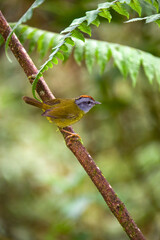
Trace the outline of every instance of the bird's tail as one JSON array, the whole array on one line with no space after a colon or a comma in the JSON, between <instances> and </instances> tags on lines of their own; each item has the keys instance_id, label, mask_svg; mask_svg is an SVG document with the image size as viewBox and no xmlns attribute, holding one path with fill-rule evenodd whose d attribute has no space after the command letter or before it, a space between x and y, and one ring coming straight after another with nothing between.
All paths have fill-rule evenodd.
<instances>
[{"instance_id":1,"label":"bird's tail","mask_svg":"<svg viewBox=\"0 0 160 240\"><path fill-rule=\"evenodd\" d=\"M42 109L44 108L44 103L32 98L25 96L22 98L27 104L29 104Z\"/></svg>"}]
</instances>

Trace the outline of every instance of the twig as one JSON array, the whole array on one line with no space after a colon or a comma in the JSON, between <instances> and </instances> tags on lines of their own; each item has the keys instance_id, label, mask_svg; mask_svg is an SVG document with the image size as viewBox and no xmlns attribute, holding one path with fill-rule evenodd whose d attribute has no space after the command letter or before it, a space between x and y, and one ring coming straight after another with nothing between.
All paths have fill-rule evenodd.
<instances>
[{"instance_id":1,"label":"twig","mask_svg":"<svg viewBox=\"0 0 160 240\"><path fill-rule=\"evenodd\" d=\"M143 240L145 239L142 233L133 220L130 216L124 204L117 196L110 185L104 177L102 173L93 160L85 148L79 140L73 140L72 143L66 139L67 133L62 132L66 141L67 146L71 150L85 170L103 197L108 206L126 232L130 239L137 240ZM34 64L21 44L17 38L15 34L13 34L9 44L11 50L20 64L27 76L28 77L32 75L37 73L38 71ZM49 100L55 98L42 77L38 82L37 87L37 92L43 101ZM3 37L5 41L11 30L9 25L4 17L0 11L0 33ZM71 127L67 127L66 129L71 132L74 132ZM34 80L29 79L31 83Z\"/></svg>"}]
</instances>

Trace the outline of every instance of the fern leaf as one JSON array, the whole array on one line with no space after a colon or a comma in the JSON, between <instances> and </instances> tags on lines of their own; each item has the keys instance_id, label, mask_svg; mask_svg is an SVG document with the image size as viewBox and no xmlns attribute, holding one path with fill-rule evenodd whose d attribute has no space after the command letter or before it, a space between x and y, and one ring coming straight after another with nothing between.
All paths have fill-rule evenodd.
<instances>
[{"instance_id":1,"label":"fern leaf","mask_svg":"<svg viewBox=\"0 0 160 240\"><path fill-rule=\"evenodd\" d=\"M85 45L85 60L87 68L90 73L92 72L93 65L95 61L95 56L97 44L96 44L97 42L93 40L90 42L87 41Z\"/></svg>"},{"instance_id":2,"label":"fern leaf","mask_svg":"<svg viewBox=\"0 0 160 240\"><path fill-rule=\"evenodd\" d=\"M86 12L86 14L88 25L89 25L94 21L95 21L99 12L100 12L99 9L95 9L97 10L94 10Z\"/></svg>"},{"instance_id":3,"label":"fern leaf","mask_svg":"<svg viewBox=\"0 0 160 240\"><path fill-rule=\"evenodd\" d=\"M84 43L85 41L83 34L77 29L74 30L74 32L73 30L71 35L75 38L82 40Z\"/></svg>"},{"instance_id":4,"label":"fern leaf","mask_svg":"<svg viewBox=\"0 0 160 240\"><path fill-rule=\"evenodd\" d=\"M34 30L29 34L28 35L28 39L31 39L29 46L29 51L32 52L33 51L35 47L38 42L39 38L42 38L41 35L42 37L44 32L41 30L40 31L37 29L36 29ZM40 49L40 46L39 47L38 49ZM40 41L39 44L40 45Z\"/></svg>"},{"instance_id":5,"label":"fern leaf","mask_svg":"<svg viewBox=\"0 0 160 240\"><path fill-rule=\"evenodd\" d=\"M96 54L97 62L100 68L100 73L102 74L104 71L106 64L109 60L111 56L111 52L109 46L110 45L104 42L98 42L97 45Z\"/></svg>"},{"instance_id":6,"label":"fern leaf","mask_svg":"<svg viewBox=\"0 0 160 240\"><path fill-rule=\"evenodd\" d=\"M52 67L53 65L58 63L57 57L58 58L64 61L67 59L72 51L74 45L75 43L74 57L78 64L80 64L84 57L89 72L91 72L93 68L94 63L96 59L100 68L101 73L104 71L106 64L109 60L112 54L115 63L118 68L125 78L129 73L134 84L135 84L141 62L142 62L145 72L150 82L153 80L155 73L159 76L159 72L157 69L158 63L154 66L152 65L148 71L147 69L148 63L145 59L142 51L137 51L136 49L126 48L117 44L104 43L97 41L93 40L89 41L90 40L85 40L83 33L87 33L91 37L91 29L89 25L92 24L99 26L100 23L99 16L107 18L110 23L112 17L109 10L111 8L120 14L125 16L129 19L129 14L125 6L126 3L133 9L138 12L139 16L141 15L141 8L139 0L114 0L116 1L103 3L99 4L97 9L90 11L86 12L86 16L73 20L69 27L68 27L61 32L61 34L65 34L64 36L60 35L54 35L52 38L51 34L47 43L47 33L36 31L38 30L29 31L26 28L23 38L30 38L30 49L33 49L36 44L38 44L38 50L42 58L46 53L46 52L52 43L54 45L53 50L48 59L41 67L33 84L32 90L35 98L35 91L37 82L42 73ZM158 23L160 22L160 18L157 13L157 16L142 18L149 22L155 21ZM34 1L39 3L45 0ZM30 13L32 14L33 7L32 5ZM45 42L47 46L43 49ZM155 3L156 8L158 3ZM150 1L152 0L145 0Z\"/></svg>"},{"instance_id":7,"label":"fern leaf","mask_svg":"<svg viewBox=\"0 0 160 240\"><path fill-rule=\"evenodd\" d=\"M141 16L141 12L142 10L139 0L132 0L129 5L129 6L139 14L139 16Z\"/></svg>"},{"instance_id":8,"label":"fern leaf","mask_svg":"<svg viewBox=\"0 0 160 240\"><path fill-rule=\"evenodd\" d=\"M153 5L156 9L158 14L159 11L159 8L160 2L158 2L155 0L153 4Z\"/></svg>"},{"instance_id":9,"label":"fern leaf","mask_svg":"<svg viewBox=\"0 0 160 240\"><path fill-rule=\"evenodd\" d=\"M102 3L98 4L98 8L99 10L104 9L110 8L115 2L105 2L107 3Z\"/></svg>"},{"instance_id":10,"label":"fern leaf","mask_svg":"<svg viewBox=\"0 0 160 240\"><path fill-rule=\"evenodd\" d=\"M61 44L63 45L59 48L60 49L56 48L57 50L61 49L63 52L67 52L68 50L68 48L66 44Z\"/></svg>"},{"instance_id":11,"label":"fern leaf","mask_svg":"<svg viewBox=\"0 0 160 240\"><path fill-rule=\"evenodd\" d=\"M160 4L159 0L145 0L145 1L155 7L155 8L158 14L159 10L159 6Z\"/></svg>"},{"instance_id":12,"label":"fern leaf","mask_svg":"<svg viewBox=\"0 0 160 240\"><path fill-rule=\"evenodd\" d=\"M61 52L57 52L55 55L55 57L56 57L63 61L64 60L64 56Z\"/></svg>"},{"instance_id":13,"label":"fern leaf","mask_svg":"<svg viewBox=\"0 0 160 240\"><path fill-rule=\"evenodd\" d=\"M78 24L77 24L70 26L66 28L62 31L59 33L62 34L74 31L78 26Z\"/></svg>"},{"instance_id":14,"label":"fern leaf","mask_svg":"<svg viewBox=\"0 0 160 240\"><path fill-rule=\"evenodd\" d=\"M40 42L39 44L39 48L38 48L40 55L41 59L45 56L48 51L53 45L53 44L55 37L52 36L54 35L48 32L46 33L45 33L43 38L40 45Z\"/></svg>"},{"instance_id":15,"label":"fern leaf","mask_svg":"<svg viewBox=\"0 0 160 240\"><path fill-rule=\"evenodd\" d=\"M153 58L149 55L151 54L145 53L143 53L142 57L141 55L142 60L142 64L146 75L150 83L152 83L153 80L155 75L154 76L155 70L152 59Z\"/></svg>"},{"instance_id":16,"label":"fern leaf","mask_svg":"<svg viewBox=\"0 0 160 240\"><path fill-rule=\"evenodd\" d=\"M88 26L86 22L82 22L80 26L78 27L81 31L87 33L90 37L91 35L91 30L90 26Z\"/></svg>"},{"instance_id":17,"label":"fern leaf","mask_svg":"<svg viewBox=\"0 0 160 240\"><path fill-rule=\"evenodd\" d=\"M98 27L100 24L99 18L98 17L91 23L94 25Z\"/></svg>"},{"instance_id":18,"label":"fern leaf","mask_svg":"<svg viewBox=\"0 0 160 240\"><path fill-rule=\"evenodd\" d=\"M79 65L80 65L84 57L84 47L85 43L79 40L76 40L76 44L74 50L74 57L76 61L78 64Z\"/></svg>"},{"instance_id":19,"label":"fern leaf","mask_svg":"<svg viewBox=\"0 0 160 240\"><path fill-rule=\"evenodd\" d=\"M128 69L126 63L125 55L123 49L120 48L119 45L112 45L111 48L112 55L114 59L114 61L116 65L120 71L122 75L126 78L128 74Z\"/></svg>"},{"instance_id":20,"label":"fern leaf","mask_svg":"<svg viewBox=\"0 0 160 240\"><path fill-rule=\"evenodd\" d=\"M66 44L68 48L68 51L63 53L64 57L63 63L64 62L66 62L69 57L70 56L73 49L73 46L69 44Z\"/></svg>"},{"instance_id":21,"label":"fern leaf","mask_svg":"<svg viewBox=\"0 0 160 240\"><path fill-rule=\"evenodd\" d=\"M139 71L139 70L141 63L141 52L138 50L128 47L124 46L126 47L121 48L120 46L120 49L119 49L123 56L124 62L125 60L125 65L127 69L128 73L129 73L133 83L133 86L137 85L136 84L137 78Z\"/></svg>"},{"instance_id":22,"label":"fern leaf","mask_svg":"<svg viewBox=\"0 0 160 240\"><path fill-rule=\"evenodd\" d=\"M156 14L152 15L146 18L146 23L149 23L154 22L160 19L160 14Z\"/></svg>"},{"instance_id":23,"label":"fern leaf","mask_svg":"<svg viewBox=\"0 0 160 240\"><path fill-rule=\"evenodd\" d=\"M70 26L79 25L83 23L83 22L87 20L86 16L84 17L74 19L70 25Z\"/></svg>"},{"instance_id":24,"label":"fern leaf","mask_svg":"<svg viewBox=\"0 0 160 240\"><path fill-rule=\"evenodd\" d=\"M127 16L125 17L129 18L129 14L125 7L125 6L118 2L117 1L115 5L114 3L111 7L117 12L122 15Z\"/></svg>"},{"instance_id":25,"label":"fern leaf","mask_svg":"<svg viewBox=\"0 0 160 240\"><path fill-rule=\"evenodd\" d=\"M58 62L57 58L53 57L52 60L53 63L57 65L58 63ZM51 68L54 66L50 63L52 62L48 62L47 66L48 66ZM52 67L50 67L50 66L51 66Z\"/></svg>"},{"instance_id":26,"label":"fern leaf","mask_svg":"<svg viewBox=\"0 0 160 240\"><path fill-rule=\"evenodd\" d=\"M103 17L108 19L109 23L110 23L110 22L112 18L112 17L109 11L105 9L103 9L99 14L99 16Z\"/></svg>"},{"instance_id":27,"label":"fern leaf","mask_svg":"<svg viewBox=\"0 0 160 240\"><path fill-rule=\"evenodd\" d=\"M118 44L109 43L101 41L92 40L86 39L84 43L81 40L72 38L75 43L74 52L74 58L79 65L85 59L86 64L90 73L92 71L95 60L96 60L100 68L100 72L103 72L107 63L112 55L114 59L115 64L118 68L124 77L125 77L129 74L131 78L134 86L135 85L141 63L145 73L150 82L152 82L155 75L159 85L160 83L160 59L148 53L132 48L126 46L122 46ZM53 33L32 28L27 26L27 27L22 26L17 29L16 34L18 33L18 29L28 29L22 34L25 34L25 38L30 40L28 41L33 41L32 37L38 39L43 35L44 35L42 42L47 45L46 48L51 48L51 40L52 42L52 46L54 45L53 51L46 62L42 65L39 71L38 77L42 76L40 75L41 71L43 72L50 67L47 63L51 61L53 67L53 62L57 65L57 60L52 60L53 57L58 58L65 61L70 55L72 51L73 46L65 42L65 38L60 35ZM41 51L40 47L43 48L43 44L39 45L39 51ZM45 38L46 40L49 35L49 42L45 42ZM34 46L35 47L38 41L38 40L35 41ZM34 81L35 87L36 89L36 84ZM45 69L45 64L47 66Z\"/></svg>"},{"instance_id":28,"label":"fern leaf","mask_svg":"<svg viewBox=\"0 0 160 240\"><path fill-rule=\"evenodd\" d=\"M156 77L158 83L160 84L160 73L159 62L159 58L155 57L153 57L152 60L152 64L154 68L154 70Z\"/></svg>"},{"instance_id":29,"label":"fern leaf","mask_svg":"<svg viewBox=\"0 0 160 240\"><path fill-rule=\"evenodd\" d=\"M75 45L75 42L71 39L73 38L69 37L65 39L66 43L67 43L73 46Z\"/></svg>"},{"instance_id":30,"label":"fern leaf","mask_svg":"<svg viewBox=\"0 0 160 240\"><path fill-rule=\"evenodd\" d=\"M160 18L160 14L155 14L147 17L139 18L134 18L127 21L124 23L128 23L132 22L145 20L147 22L145 23L157 22Z\"/></svg>"}]
</instances>

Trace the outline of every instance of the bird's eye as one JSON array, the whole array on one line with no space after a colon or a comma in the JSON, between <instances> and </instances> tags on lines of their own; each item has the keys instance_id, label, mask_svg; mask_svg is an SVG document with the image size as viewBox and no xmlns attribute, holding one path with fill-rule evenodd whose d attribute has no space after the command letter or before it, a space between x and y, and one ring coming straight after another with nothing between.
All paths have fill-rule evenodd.
<instances>
[{"instance_id":1,"label":"bird's eye","mask_svg":"<svg viewBox=\"0 0 160 240\"><path fill-rule=\"evenodd\" d=\"M89 106L91 103L89 100L88 102Z\"/></svg>"}]
</instances>

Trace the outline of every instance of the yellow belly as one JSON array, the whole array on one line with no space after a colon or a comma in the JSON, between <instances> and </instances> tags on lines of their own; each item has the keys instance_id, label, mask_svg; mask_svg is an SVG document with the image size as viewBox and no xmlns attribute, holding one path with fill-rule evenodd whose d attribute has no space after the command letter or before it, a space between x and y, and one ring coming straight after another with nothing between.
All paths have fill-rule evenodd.
<instances>
[{"instance_id":1,"label":"yellow belly","mask_svg":"<svg viewBox=\"0 0 160 240\"><path fill-rule=\"evenodd\" d=\"M71 125L77 122L84 116L84 112L82 112L78 114L79 115L74 118L70 119L62 119L64 118L60 119L55 119L50 117L46 117L49 122L52 123L54 122L58 127L63 128Z\"/></svg>"},{"instance_id":2,"label":"yellow belly","mask_svg":"<svg viewBox=\"0 0 160 240\"><path fill-rule=\"evenodd\" d=\"M71 125L79 121L84 115L83 111L82 113L78 113L80 114L74 118L70 119L51 119L58 127L63 128Z\"/></svg>"}]
</instances>

